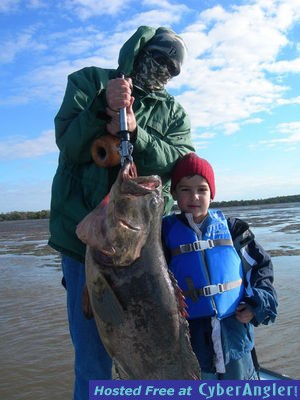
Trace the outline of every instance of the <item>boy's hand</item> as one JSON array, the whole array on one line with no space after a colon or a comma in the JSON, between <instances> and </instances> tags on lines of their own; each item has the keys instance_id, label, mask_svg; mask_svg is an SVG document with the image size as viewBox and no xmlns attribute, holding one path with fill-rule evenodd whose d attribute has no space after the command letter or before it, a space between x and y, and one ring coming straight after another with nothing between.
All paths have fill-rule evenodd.
<instances>
[{"instance_id":1,"label":"boy's hand","mask_svg":"<svg viewBox=\"0 0 300 400\"><path fill-rule=\"evenodd\" d=\"M235 315L238 321L242 323L248 323L253 319L254 315L253 311L251 309L247 304L243 303L242 303L237 307Z\"/></svg>"}]
</instances>

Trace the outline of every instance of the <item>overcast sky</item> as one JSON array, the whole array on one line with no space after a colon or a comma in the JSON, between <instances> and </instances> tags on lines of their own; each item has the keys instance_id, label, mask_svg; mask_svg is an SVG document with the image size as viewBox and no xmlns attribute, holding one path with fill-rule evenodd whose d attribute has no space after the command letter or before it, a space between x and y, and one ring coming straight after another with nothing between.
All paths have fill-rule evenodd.
<instances>
[{"instance_id":1,"label":"overcast sky","mask_svg":"<svg viewBox=\"0 0 300 400\"><path fill-rule=\"evenodd\" d=\"M210 161L215 171L217 188L215 200L254 199L296 194L300 192L300 0L215 1L211 0L170 1L164 0L127 1L115 0L70 0L51 2L44 0L2 0L0 4L0 186L0 212L49 209L51 184L57 164L58 151L55 144L53 120L62 102L68 74L85 66L116 68L119 51L122 45L140 25L169 26L183 37L187 45L188 55L182 73L168 84L168 89L182 104L191 117L193 141L198 154Z\"/></svg>"}]
</instances>

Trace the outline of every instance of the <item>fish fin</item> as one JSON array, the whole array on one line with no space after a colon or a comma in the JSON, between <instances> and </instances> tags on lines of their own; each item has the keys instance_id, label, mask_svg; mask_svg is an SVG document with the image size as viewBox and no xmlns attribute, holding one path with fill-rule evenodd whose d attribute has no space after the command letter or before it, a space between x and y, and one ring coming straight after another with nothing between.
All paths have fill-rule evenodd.
<instances>
[{"instance_id":1,"label":"fish fin","mask_svg":"<svg viewBox=\"0 0 300 400\"><path fill-rule=\"evenodd\" d=\"M190 340L190 333L189 326L187 320L188 314L187 309L187 305L182 290L181 290L175 277L172 272L168 270L171 281L174 288L175 293L178 307L179 315L181 319L179 335L181 339L179 339L181 346L182 362L185 367L186 379L193 380L197 380L201 379L201 369L199 363L195 354L193 351Z\"/></svg>"},{"instance_id":2,"label":"fish fin","mask_svg":"<svg viewBox=\"0 0 300 400\"><path fill-rule=\"evenodd\" d=\"M178 307L180 313L182 317L186 318L188 317L187 306L183 292L179 286L177 281L174 275L173 274L170 270L168 270L171 281L174 288L175 293Z\"/></svg>"},{"instance_id":3,"label":"fish fin","mask_svg":"<svg viewBox=\"0 0 300 400\"><path fill-rule=\"evenodd\" d=\"M91 294L93 310L94 315L98 315L101 320L105 323L110 323L114 325L120 325L124 320L124 310L121 304L115 294L113 290L101 272L97 277L97 281L95 284L99 290L99 292L94 290L93 289Z\"/></svg>"}]
</instances>

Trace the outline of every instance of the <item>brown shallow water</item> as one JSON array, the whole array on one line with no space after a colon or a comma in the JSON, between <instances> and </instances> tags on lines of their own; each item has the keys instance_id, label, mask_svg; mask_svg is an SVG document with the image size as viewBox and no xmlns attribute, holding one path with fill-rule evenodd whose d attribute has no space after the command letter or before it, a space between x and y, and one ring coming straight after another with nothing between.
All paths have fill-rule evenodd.
<instances>
[{"instance_id":1,"label":"brown shallow water","mask_svg":"<svg viewBox=\"0 0 300 400\"><path fill-rule=\"evenodd\" d=\"M0 332L1 336L0 347L0 398L11 400L59 400L72 398L73 372L73 351L69 336L65 306L65 292L60 283L61 275L58 255L47 246L48 220L36 220L34 221L13 221L0 223L0 268L1 272L0 289ZM280 306L278 319L274 325L256 328L256 347L260 362L263 366L288 375L295 379L300 379L300 315L299 311L300 259L299 251L300 247L300 205L298 204L259 208L254 207L225 209L225 214L239 216L247 220L261 243L272 255L275 273L275 285L278 292Z\"/></svg>"}]
</instances>

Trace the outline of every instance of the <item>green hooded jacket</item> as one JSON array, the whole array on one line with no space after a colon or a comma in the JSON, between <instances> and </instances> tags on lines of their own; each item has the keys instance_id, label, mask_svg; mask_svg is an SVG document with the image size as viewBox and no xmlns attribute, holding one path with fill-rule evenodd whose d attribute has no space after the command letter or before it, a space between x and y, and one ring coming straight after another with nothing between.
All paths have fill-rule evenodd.
<instances>
[{"instance_id":1,"label":"green hooded jacket","mask_svg":"<svg viewBox=\"0 0 300 400\"><path fill-rule=\"evenodd\" d=\"M102 168L96 165L91 156L91 147L95 138L107 134L106 128L107 118L104 110L107 106L105 89L109 80L118 77L121 72L128 76L131 74L135 57L144 46L155 34L156 30L150 27L141 26L129 40L121 48L119 56L119 66L117 70L88 67L80 70L69 75L65 95L60 109L55 118L55 126L56 142L60 151L58 167L53 180L50 219L50 233L49 246L84 263L85 246L77 237L75 232L77 224L92 210L97 206L109 191L117 175L119 167L107 168ZM146 93L134 87L133 92L135 99L133 106L137 123L137 137L134 143L133 157L139 176L157 174L161 176L165 201L165 213L169 212L172 205L172 200L170 194L170 176L172 168L179 156L194 150L191 141L189 118L184 110L176 100L164 90L151 93Z\"/></svg>"}]
</instances>

